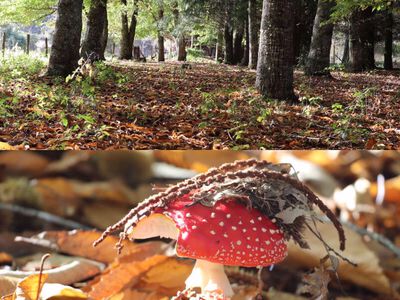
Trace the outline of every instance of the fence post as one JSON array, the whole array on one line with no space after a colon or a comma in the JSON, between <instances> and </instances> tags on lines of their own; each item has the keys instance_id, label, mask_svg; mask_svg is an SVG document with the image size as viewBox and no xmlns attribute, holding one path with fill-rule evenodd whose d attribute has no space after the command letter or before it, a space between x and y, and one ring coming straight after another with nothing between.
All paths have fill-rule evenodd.
<instances>
[{"instance_id":1,"label":"fence post","mask_svg":"<svg viewBox=\"0 0 400 300\"><path fill-rule=\"evenodd\" d=\"M27 34L27 39L26 48L26 52L29 56L30 46L30 34Z\"/></svg>"},{"instance_id":2,"label":"fence post","mask_svg":"<svg viewBox=\"0 0 400 300\"><path fill-rule=\"evenodd\" d=\"M46 36L45 41L45 56L48 57L48 39Z\"/></svg>"},{"instance_id":3,"label":"fence post","mask_svg":"<svg viewBox=\"0 0 400 300\"><path fill-rule=\"evenodd\" d=\"M6 32L3 33L2 46L2 53L3 57L5 56L6 42Z\"/></svg>"}]
</instances>

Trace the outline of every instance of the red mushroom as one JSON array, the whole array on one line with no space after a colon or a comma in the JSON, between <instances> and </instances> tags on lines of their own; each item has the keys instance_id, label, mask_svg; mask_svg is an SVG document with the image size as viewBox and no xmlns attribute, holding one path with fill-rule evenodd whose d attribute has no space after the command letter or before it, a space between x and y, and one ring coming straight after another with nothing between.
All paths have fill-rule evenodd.
<instances>
[{"instance_id":1,"label":"red mushroom","mask_svg":"<svg viewBox=\"0 0 400 300\"><path fill-rule=\"evenodd\" d=\"M126 230L130 239L143 239L161 236L177 240L176 252L178 256L196 259L196 264L191 275L186 282L186 288L200 287L203 292L219 292L227 297L233 296L233 292L224 271L224 265L234 266L255 267L268 266L282 261L287 256L287 249L283 233L273 222L277 220L271 220L256 209L249 209L243 204L233 199L227 199L218 202L211 208L198 203L193 205L193 200L190 195L186 195L170 203L167 207L156 209L150 216L143 219L134 227L128 224Z\"/></svg>"},{"instance_id":2,"label":"red mushroom","mask_svg":"<svg viewBox=\"0 0 400 300\"><path fill-rule=\"evenodd\" d=\"M197 260L192 273L186 281L187 287L200 287L203 293L215 293L227 298L234 295L224 271L223 265L251 267L259 267L271 265L281 261L287 256L286 240L292 239L303 248L309 246L302 236L302 230L307 225L307 219L312 219L315 225L316 219L311 207L315 204L333 222L339 234L341 250L345 249L345 238L343 229L334 215L310 190L289 173L288 168L274 165L264 161L250 160L227 164L182 182L146 199L115 225L109 227L93 245L97 245L113 232L122 230L121 239L144 239L161 236L177 240L176 249L177 255ZM121 241L117 246L120 251L122 247Z\"/></svg>"}]
</instances>

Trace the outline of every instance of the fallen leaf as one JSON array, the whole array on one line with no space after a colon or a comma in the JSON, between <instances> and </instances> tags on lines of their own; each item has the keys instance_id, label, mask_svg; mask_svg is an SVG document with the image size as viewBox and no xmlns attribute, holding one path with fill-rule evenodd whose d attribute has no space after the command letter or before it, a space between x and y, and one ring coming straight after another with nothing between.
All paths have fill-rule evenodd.
<instances>
[{"instance_id":1,"label":"fallen leaf","mask_svg":"<svg viewBox=\"0 0 400 300\"><path fill-rule=\"evenodd\" d=\"M0 151L9 150L17 150L16 148L6 143L2 142L0 142Z\"/></svg>"},{"instance_id":2,"label":"fallen leaf","mask_svg":"<svg viewBox=\"0 0 400 300\"><path fill-rule=\"evenodd\" d=\"M114 246L118 243L119 238L112 236L107 237L103 242L96 247L93 247L93 242L101 236L101 233L97 231L89 231L75 230L73 231L50 231L41 233L29 239L31 243L41 245L70 255L83 257L105 263L111 263L117 258L117 252ZM123 241L124 248L122 254L125 256L129 255L132 260L141 260L161 252L165 249L166 244L162 242L135 243L128 241Z\"/></svg>"},{"instance_id":3,"label":"fallen leaf","mask_svg":"<svg viewBox=\"0 0 400 300\"><path fill-rule=\"evenodd\" d=\"M339 253L357 265L357 267L353 266L347 262L340 260L338 272L339 278L378 293L389 294L393 292L390 286L389 280L380 265L377 255L369 249L367 245L359 234L347 228L344 227L346 239L346 249L343 253L339 249L339 243L336 231L331 224L322 223L318 225L318 229L325 241L328 241L329 245ZM289 256L283 264L290 266L305 267L311 269L319 266L320 260L327 255L326 251L323 245L316 236L307 230L304 235L311 249L302 249L292 242L289 243Z\"/></svg>"},{"instance_id":4,"label":"fallen leaf","mask_svg":"<svg viewBox=\"0 0 400 300\"><path fill-rule=\"evenodd\" d=\"M142 261L136 261L133 257L133 259L128 255L117 259L117 261L109 266L103 273L88 284L84 289L92 299L104 299L120 293L123 289L136 284L140 281L141 277L145 273L150 269L168 259L166 256L156 255Z\"/></svg>"}]
</instances>

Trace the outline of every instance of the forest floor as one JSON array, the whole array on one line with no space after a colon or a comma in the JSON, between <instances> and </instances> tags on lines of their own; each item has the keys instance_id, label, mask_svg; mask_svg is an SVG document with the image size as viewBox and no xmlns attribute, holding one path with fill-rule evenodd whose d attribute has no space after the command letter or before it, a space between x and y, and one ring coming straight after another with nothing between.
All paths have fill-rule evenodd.
<instances>
[{"instance_id":1,"label":"forest floor","mask_svg":"<svg viewBox=\"0 0 400 300\"><path fill-rule=\"evenodd\" d=\"M255 73L244 68L204 63L193 63L186 69L177 63L148 63L114 62L106 65L99 65L97 69L86 70L87 76L79 76L68 83L34 74L25 75L21 72L0 75L0 141L20 148L39 149L246 149L264 148L269 149L298 149L321 148L339 149L352 148L385 149L400 148L400 71L389 72L381 70L356 74L334 71L331 78L326 77L310 78L297 70L295 76L295 89L300 98L299 105L263 99L254 87Z\"/></svg>"}]
</instances>

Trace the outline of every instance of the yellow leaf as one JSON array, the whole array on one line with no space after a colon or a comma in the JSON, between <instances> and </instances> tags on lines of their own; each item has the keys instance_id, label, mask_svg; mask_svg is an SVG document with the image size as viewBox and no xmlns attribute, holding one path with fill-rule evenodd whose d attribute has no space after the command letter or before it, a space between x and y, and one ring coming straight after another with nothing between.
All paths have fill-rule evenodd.
<instances>
[{"instance_id":1,"label":"yellow leaf","mask_svg":"<svg viewBox=\"0 0 400 300\"><path fill-rule=\"evenodd\" d=\"M25 297L24 299L29 300L35 300L37 299L37 295L41 293L42 288L48 277L47 273L40 276L39 274L35 274L27 277L21 281L18 285L17 291L16 292L17 296L20 296L19 293L21 293L21 296ZM40 281L40 286L39 283L39 279Z\"/></svg>"},{"instance_id":2,"label":"yellow leaf","mask_svg":"<svg viewBox=\"0 0 400 300\"><path fill-rule=\"evenodd\" d=\"M6 143L2 142L0 142L0 150L16 150L16 148Z\"/></svg>"},{"instance_id":3,"label":"yellow leaf","mask_svg":"<svg viewBox=\"0 0 400 300\"><path fill-rule=\"evenodd\" d=\"M88 299L88 296L83 292L81 290L59 284L45 284L42 291L40 299L43 300L75 300Z\"/></svg>"}]
</instances>

